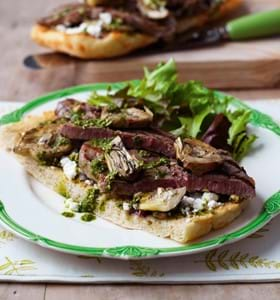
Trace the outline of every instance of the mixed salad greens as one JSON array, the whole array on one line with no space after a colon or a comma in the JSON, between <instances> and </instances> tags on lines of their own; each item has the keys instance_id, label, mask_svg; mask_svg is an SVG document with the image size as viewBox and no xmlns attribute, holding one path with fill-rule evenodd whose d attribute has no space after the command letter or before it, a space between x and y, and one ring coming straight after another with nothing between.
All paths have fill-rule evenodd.
<instances>
[{"instance_id":1,"label":"mixed salad greens","mask_svg":"<svg viewBox=\"0 0 280 300\"><path fill-rule=\"evenodd\" d=\"M221 96L215 91L204 87L202 83L197 81L191 81L184 83L178 83L177 76L176 64L172 58L167 63L158 65L151 73L148 69L144 68L144 78L139 82L131 81L126 83L124 87L114 92L109 89L107 95L100 95L94 92L88 100L89 104L100 106L107 106L113 110L118 104L118 101L128 106L130 101L139 103L139 105L143 105L153 112L158 125L163 129L183 138L190 137L199 139L217 114L223 114L231 123L228 134L228 138L227 142L231 149L233 158L240 161L248 152L251 146L256 139L255 135L247 133L247 126L249 122L251 111L245 108L234 108L231 104L233 98L230 96Z\"/></svg>"}]
</instances>

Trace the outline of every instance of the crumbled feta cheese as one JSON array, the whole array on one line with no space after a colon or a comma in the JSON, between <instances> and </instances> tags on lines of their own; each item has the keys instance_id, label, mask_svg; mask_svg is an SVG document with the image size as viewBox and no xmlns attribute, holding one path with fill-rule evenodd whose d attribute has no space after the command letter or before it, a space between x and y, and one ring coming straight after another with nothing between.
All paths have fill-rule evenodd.
<instances>
[{"instance_id":1,"label":"crumbled feta cheese","mask_svg":"<svg viewBox=\"0 0 280 300\"><path fill-rule=\"evenodd\" d=\"M210 200L208 203L208 208L211 209L215 208L221 205L222 204L213 200Z\"/></svg>"},{"instance_id":2,"label":"crumbled feta cheese","mask_svg":"<svg viewBox=\"0 0 280 300\"><path fill-rule=\"evenodd\" d=\"M62 32L68 34L77 34L85 32L92 36L97 37L97 38L101 36L102 30L104 25L108 25L112 23L112 15L109 13L100 13L99 15L99 19L96 21L88 22L84 22L82 23L78 26L72 27L68 27L62 24L60 24L55 27L57 31Z\"/></svg>"},{"instance_id":3,"label":"crumbled feta cheese","mask_svg":"<svg viewBox=\"0 0 280 300\"><path fill-rule=\"evenodd\" d=\"M66 177L71 180L72 179L74 179L77 175L77 166L76 162L71 160L67 157L65 157L60 160L60 163L63 169L63 171Z\"/></svg>"},{"instance_id":4,"label":"crumbled feta cheese","mask_svg":"<svg viewBox=\"0 0 280 300\"><path fill-rule=\"evenodd\" d=\"M102 32L102 22L100 21L96 21L98 22L88 24L88 26L86 28L86 32L91 35L96 37L100 37L100 36Z\"/></svg>"},{"instance_id":5,"label":"crumbled feta cheese","mask_svg":"<svg viewBox=\"0 0 280 300\"><path fill-rule=\"evenodd\" d=\"M112 15L110 13L106 13L106 12L104 13L100 13L99 17L102 22L103 23L107 25L111 24L112 22Z\"/></svg>"},{"instance_id":6,"label":"crumbled feta cheese","mask_svg":"<svg viewBox=\"0 0 280 300\"><path fill-rule=\"evenodd\" d=\"M205 209L207 209L211 210L219 206L223 205L223 203L218 202L219 198L218 194L208 192L204 192L203 194L195 193L190 196L185 195L181 201L181 205L182 209L181 210L183 214L188 215L190 214L190 212L196 213Z\"/></svg>"},{"instance_id":7,"label":"crumbled feta cheese","mask_svg":"<svg viewBox=\"0 0 280 300\"><path fill-rule=\"evenodd\" d=\"M196 213L197 212L204 209L205 207L206 201L204 199L200 198L196 198L195 200L194 198L193 205L193 209Z\"/></svg>"},{"instance_id":8,"label":"crumbled feta cheese","mask_svg":"<svg viewBox=\"0 0 280 300\"><path fill-rule=\"evenodd\" d=\"M202 200L203 199L207 201L213 201L211 200L215 201L218 201L219 197L217 194L208 192L204 192L202 196Z\"/></svg>"},{"instance_id":9,"label":"crumbled feta cheese","mask_svg":"<svg viewBox=\"0 0 280 300\"><path fill-rule=\"evenodd\" d=\"M123 210L125 211L129 211L130 210L130 206L128 202L123 202Z\"/></svg>"}]
</instances>

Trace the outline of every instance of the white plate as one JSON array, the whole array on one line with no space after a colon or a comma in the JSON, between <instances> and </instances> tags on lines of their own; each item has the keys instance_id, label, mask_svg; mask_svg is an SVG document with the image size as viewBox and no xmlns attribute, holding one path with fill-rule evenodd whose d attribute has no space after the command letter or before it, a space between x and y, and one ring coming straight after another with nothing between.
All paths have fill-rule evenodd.
<instances>
[{"instance_id":1,"label":"white plate","mask_svg":"<svg viewBox=\"0 0 280 300\"><path fill-rule=\"evenodd\" d=\"M60 215L63 210L63 198L39 183L25 172L24 168L12 157L2 150L0 152L0 197L1 201L0 210L0 219L4 226L18 235L46 247L65 252L90 256L99 256L123 259L133 259L182 255L195 253L212 249L228 243L232 243L249 235L265 225L274 216L279 213L280 207L279 180L280 159L276 159L280 152L280 128L270 117L253 109L250 129L259 137L250 154L242 162L249 175L256 179L257 197L249 206L241 216L226 228L213 232L191 244L183 245L167 239L163 239L142 231L125 229L101 219L88 223L81 222L78 217L71 220ZM57 102L70 95L81 100L85 100L93 89L98 90L104 90L106 83L76 87L56 92L39 98L27 104L22 108L1 118L0 125L19 121L24 114L38 114L55 107ZM246 105L234 99L233 105L240 106ZM121 84L114 84L116 88Z\"/></svg>"}]
</instances>

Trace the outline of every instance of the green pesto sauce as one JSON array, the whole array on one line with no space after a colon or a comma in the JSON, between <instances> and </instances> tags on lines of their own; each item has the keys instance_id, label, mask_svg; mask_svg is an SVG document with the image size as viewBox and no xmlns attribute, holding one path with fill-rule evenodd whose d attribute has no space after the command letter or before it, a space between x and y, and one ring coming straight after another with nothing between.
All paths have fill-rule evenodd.
<instances>
[{"instance_id":1,"label":"green pesto sauce","mask_svg":"<svg viewBox=\"0 0 280 300\"><path fill-rule=\"evenodd\" d=\"M71 117L71 121L74 125L79 126L83 128L96 127L102 128L107 127L111 124L111 120L104 118L106 119L99 119L101 118L93 119L83 119L83 114L79 112L74 112Z\"/></svg>"},{"instance_id":2,"label":"green pesto sauce","mask_svg":"<svg viewBox=\"0 0 280 300\"><path fill-rule=\"evenodd\" d=\"M88 222L92 221L96 218L94 214L90 213L85 213L81 216L81 220L87 222Z\"/></svg>"},{"instance_id":3,"label":"green pesto sauce","mask_svg":"<svg viewBox=\"0 0 280 300\"><path fill-rule=\"evenodd\" d=\"M65 211L67 212L63 212L62 214L64 217L71 218L72 218L76 215L72 212Z\"/></svg>"},{"instance_id":4,"label":"green pesto sauce","mask_svg":"<svg viewBox=\"0 0 280 300\"><path fill-rule=\"evenodd\" d=\"M113 138L95 138L97 139L92 139L90 142L91 145L95 147L98 147L107 152L111 150L112 146L111 141L112 143Z\"/></svg>"},{"instance_id":5,"label":"green pesto sauce","mask_svg":"<svg viewBox=\"0 0 280 300\"><path fill-rule=\"evenodd\" d=\"M64 180L61 180L61 182L60 180L55 188L55 191L62 196L66 198L70 198L70 193L68 191L66 184Z\"/></svg>"},{"instance_id":6,"label":"green pesto sauce","mask_svg":"<svg viewBox=\"0 0 280 300\"><path fill-rule=\"evenodd\" d=\"M147 163L143 164L143 169L151 169L155 168L159 166L166 165L169 163L169 159L164 157L161 157L160 159Z\"/></svg>"},{"instance_id":7,"label":"green pesto sauce","mask_svg":"<svg viewBox=\"0 0 280 300\"><path fill-rule=\"evenodd\" d=\"M108 169L103 156L102 157L95 159L91 161L91 171L93 175L99 173L103 173L107 171Z\"/></svg>"},{"instance_id":8,"label":"green pesto sauce","mask_svg":"<svg viewBox=\"0 0 280 300\"><path fill-rule=\"evenodd\" d=\"M79 212L95 213L95 211L97 207L97 198L99 195L99 190L92 188L90 189L89 189L86 195L79 205Z\"/></svg>"}]
</instances>

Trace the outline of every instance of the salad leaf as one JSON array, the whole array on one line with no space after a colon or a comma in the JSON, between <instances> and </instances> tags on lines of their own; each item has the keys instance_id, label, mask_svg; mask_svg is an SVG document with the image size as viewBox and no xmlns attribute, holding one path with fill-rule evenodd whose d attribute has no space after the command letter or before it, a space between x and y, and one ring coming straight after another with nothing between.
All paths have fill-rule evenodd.
<instances>
[{"instance_id":1,"label":"salad leaf","mask_svg":"<svg viewBox=\"0 0 280 300\"><path fill-rule=\"evenodd\" d=\"M232 113L228 113L228 118L231 122L232 124L229 130L229 136L228 143L232 146L233 150L233 157L237 160L241 160L249 151L252 144L256 139L257 138L254 134L248 135L247 132L247 125L250 119L251 112L248 110L242 109L244 110L238 110Z\"/></svg>"},{"instance_id":2,"label":"salad leaf","mask_svg":"<svg viewBox=\"0 0 280 300\"><path fill-rule=\"evenodd\" d=\"M191 81L184 83L179 83L177 79L176 63L171 59L164 64L159 64L152 72L145 68L143 79L136 83L133 81L129 82L121 89L114 94L110 93L106 96L101 96L94 92L88 101L92 105L119 107L120 99L122 99L121 105L135 105L149 108L153 113L158 126L165 130L167 130L177 136L186 137L200 138L209 126L217 114L221 113L225 115L231 123L229 134L228 143L232 149L232 154L235 159L240 160L247 154L256 138L256 136L247 134L247 127L250 117L250 111L246 108L233 109L232 103L234 98L227 96L221 97L218 93L205 87L201 82L195 81Z\"/></svg>"}]
</instances>

